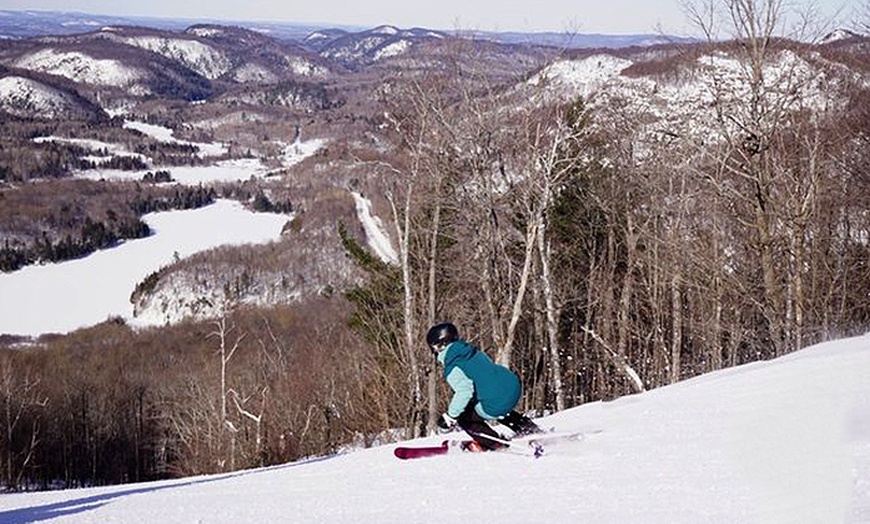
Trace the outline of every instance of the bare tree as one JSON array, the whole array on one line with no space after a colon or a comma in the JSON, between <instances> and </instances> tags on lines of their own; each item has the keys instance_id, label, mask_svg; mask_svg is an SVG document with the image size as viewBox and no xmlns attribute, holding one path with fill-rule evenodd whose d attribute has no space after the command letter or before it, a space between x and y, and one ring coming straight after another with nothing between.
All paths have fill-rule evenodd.
<instances>
[{"instance_id":1,"label":"bare tree","mask_svg":"<svg viewBox=\"0 0 870 524\"><path fill-rule=\"evenodd\" d=\"M805 87L814 80L800 68L800 59L780 44L776 37L786 32L799 38L808 31L809 19L804 17L798 25L788 28L784 27L787 14L783 0L729 0L720 4L709 2L695 5L688 10L695 24L712 40L718 36L718 23L722 22L730 30L738 65L736 72L740 88L722 79L723 70L712 57L708 69L713 78L717 131L723 147L702 146L702 150L709 156L710 169L716 171L707 178L720 194L752 215L743 218L745 227L753 233L763 284L763 297L758 304L766 322L774 354L779 355L800 345L804 302L800 262L794 261L794 255L803 257L802 239L805 235L807 213L811 211L817 190L817 176L811 173L806 182L793 187L792 170L783 166L792 152L782 148L785 131L792 128L793 114L805 108Z\"/></svg>"},{"instance_id":2,"label":"bare tree","mask_svg":"<svg viewBox=\"0 0 870 524\"><path fill-rule=\"evenodd\" d=\"M231 445L229 466L231 470L235 468L235 449L237 429L228 417L227 405L230 394L227 377L228 365L245 337L243 333L230 340L232 333L237 329L228 318L228 314L225 310L219 319L213 321L214 330L208 336L218 338L218 353L220 361L220 409L219 413L221 425L229 431Z\"/></svg>"},{"instance_id":3,"label":"bare tree","mask_svg":"<svg viewBox=\"0 0 870 524\"><path fill-rule=\"evenodd\" d=\"M48 406L48 399L39 390L40 380L31 378L28 371L18 376L10 360L4 360L0 376L0 399L3 409L3 441L4 483L12 489L19 487L40 443L40 416L36 410ZM28 430L21 427L28 426Z\"/></svg>"}]
</instances>

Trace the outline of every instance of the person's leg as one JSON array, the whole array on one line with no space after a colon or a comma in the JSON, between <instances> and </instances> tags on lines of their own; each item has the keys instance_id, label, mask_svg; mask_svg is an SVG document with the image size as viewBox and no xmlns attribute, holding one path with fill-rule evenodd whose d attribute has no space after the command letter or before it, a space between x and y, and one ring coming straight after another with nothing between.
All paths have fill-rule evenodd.
<instances>
[{"instance_id":1,"label":"person's leg","mask_svg":"<svg viewBox=\"0 0 870 524\"><path fill-rule=\"evenodd\" d=\"M529 418L522 414L512 410L510 413L499 419L500 422L508 427L515 433L515 437L520 437L543 432L543 430Z\"/></svg>"},{"instance_id":2,"label":"person's leg","mask_svg":"<svg viewBox=\"0 0 870 524\"><path fill-rule=\"evenodd\" d=\"M497 450L504 446L498 441L504 439L477 413L474 407L476 402L472 400L457 420L458 425L476 441L485 450Z\"/></svg>"}]
</instances>

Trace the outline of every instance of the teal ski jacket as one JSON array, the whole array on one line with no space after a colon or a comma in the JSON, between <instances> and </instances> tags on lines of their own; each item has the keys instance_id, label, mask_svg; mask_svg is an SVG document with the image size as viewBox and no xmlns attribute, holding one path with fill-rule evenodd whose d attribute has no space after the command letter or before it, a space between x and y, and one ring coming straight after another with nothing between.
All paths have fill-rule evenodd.
<instances>
[{"instance_id":1,"label":"teal ski jacket","mask_svg":"<svg viewBox=\"0 0 870 524\"><path fill-rule=\"evenodd\" d=\"M439 353L437 358L444 368L444 377L454 393L447 410L447 415L457 419L472 400L476 400L475 409L482 418L492 420L507 414L517 405L522 393L519 377L509 369L493 362L485 353L473 345L461 339L452 343Z\"/></svg>"}]
</instances>

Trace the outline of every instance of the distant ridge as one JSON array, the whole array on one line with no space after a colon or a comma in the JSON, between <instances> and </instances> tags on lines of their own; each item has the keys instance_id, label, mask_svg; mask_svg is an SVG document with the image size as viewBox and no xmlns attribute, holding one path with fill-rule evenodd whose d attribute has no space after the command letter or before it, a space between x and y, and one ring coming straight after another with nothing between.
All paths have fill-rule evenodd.
<instances>
[{"instance_id":1,"label":"distant ridge","mask_svg":"<svg viewBox=\"0 0 870 524\"><path fill-rule=\"evenodd\" d=\"M142 26L166 30L181 31L193 25L206 24L214 24L226 26L237 26L263 33L284 40L302 40L310 33L326 27L337 27L352 30L361 29L356 27L331 24L300 24L285 22L233 21L205 18L198 19L121 16L114 16L73 12L29 10L25 11L0 10L0 39L18 39L48 35L68 35L98 30L104 26L125 25Z\"/></svg>"},{"instance_id":2,"label":"distant ridge","mask_svg":"<svg viewBox=\"0 0 870 524\"><path fill-rule=\"evenodd\" d=\"M73 12L29 10L25 11L0 10L0 39L22 39L36 36L76 34L98 30L105 26L128 25L142 26L166 30L181 31L193 25L210 24L237 26L262 33L278 39L303 43L314 33L336 34L361 32L389 28L400 30L388 25L370 28L332 24L308 24L287 22L235 21L204 18L199 19L117 16ZM457 33L464 36L509 44L519 44L566 48L619 48L691 41L693 39L659 34L639 34L623 35L546 32L439 31L421 28L408 30L418 35L428 31L434 34L446 34Z\"/></svg>"}]
</instances>

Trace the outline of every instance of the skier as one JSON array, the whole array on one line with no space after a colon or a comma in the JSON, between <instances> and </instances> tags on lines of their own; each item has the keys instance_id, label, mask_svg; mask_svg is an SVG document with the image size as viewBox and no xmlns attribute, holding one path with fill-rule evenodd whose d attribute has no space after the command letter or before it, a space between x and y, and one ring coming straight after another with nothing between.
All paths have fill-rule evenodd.
<instances>
[{"instance_id":1,"label":"skier","mask_svg":"<svg viewBox=\"0 0 870 524\"><path fill-rule=\"evenodd\" d=\"M465 448L470 451L497 450L505 445L498 441L504 439L486 422L497 420L512 430L515 437L538 433L542 431L531 419L513 410L521 397L521 384L518 376L507 368L495 363L480 349L460 338L456 326L448 322L432 326L427 334L427 342L437 360L444 368L444 377L454 393L446 411L437 422L440 431L449 432L457 425L469 434L474 440Z\"/></svg>"}]
</instances>

